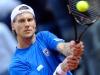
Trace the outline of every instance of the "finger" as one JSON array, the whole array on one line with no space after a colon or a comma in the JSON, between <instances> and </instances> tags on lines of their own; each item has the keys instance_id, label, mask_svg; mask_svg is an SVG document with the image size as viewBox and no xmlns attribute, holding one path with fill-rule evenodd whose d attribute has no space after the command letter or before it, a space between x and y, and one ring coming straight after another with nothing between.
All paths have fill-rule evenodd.
<instances>
[{"instance_id":1,"label":"finger","mask_svg":"<svg viewBox=\"0 0 100 75\"><path fill-rule=\"evenodd\" d=\"M73 70L77 68L78 66L78 64L69 64L67 65L69 68L69 70Z\"/></svg>"},{"instance_id":2,"label":"finger","mask_svg":"<svg viewBox=\"0 0 100 75\"><path fill-rule=\"evenodd\" d=\"M71 61L67 63L67 65L69 68L73 68L74 69L78 66L79 62L80 61Z\"/></svg>"},{"instance_id":3,"label":"finger","mask_svg":"<svg viewBox=\"0 0 100 75\"><path fill-rule=\"evenodd\" d=\"M77 68L78 66L78 64L76 63L68 63L65 65L63 65L63 69L66 70L72 70Z\"/></svg>"},{"instance_id":4,"label":"finger","mask_svg":"<svg viewBox=\"0 0 100 75\"><path fill-rule=\"evenodd\" d=\"M77 47L84 48L84 46L83 42L80 42L80 43L75 46Z\"/></svg>"},{"instance_id":5,"label":"finger","mask_svg":"<svg viewBox=\"0 0 100 75\"><path fill-rule=\"evenodd\" d=\"M82 49L72 48L71 51L72 49L71 55L78 55L79 56L83 54L84 53L84 49Z\"/></svg>"},{"instance_id":6,"label":"finger","mask_svg":"<svg viewBox=\"0 0 100 75\"><path fill-rule=\"evenodd\" d=\"M69 56L67 59L67 63L72 62L72 63L75 62L76 63L77 62L78 64L81 58L81 56Z\"/></svg>"},{"instance_id":7,"label":"finger","mask_svg":"<svg viewBox=\"0 0 100 75\"><path fill-rule=\"evenodd\" d=\"M75 56L79 56L83 55L84 51L82 50L83 51L78 50L77 51L73 51L73 54L71 55Z\"/></svg>"},{"instance_id":8,"label":"finger","mask_svg":"<svg viewBox=\"0 0 100 75\"><path fill-rule=\"evenodd\" d=\"M81 45L85 45L84 44L81 40L80 43Z\"/></svg>"},{"instance_id":9,"label":"finger","mask_svg":"<svg viewBox=\"0 0 100 75\"><path fill-rule=\"evenodd\" d=\"M72 40L71 42L70 40L70 45L75 45L76 43L76 42Z\"/></svg>"},{"instance_id":10,"label":"finger","mask_svg":"<svg viewBox=\"0 0 100 75\"><path fill-rule=\"evenodd\" d=\"M75 56L71 55L73 56L68 56L67 58L67 62L70 61L74 61L72 62L76 61L75 62L79 60L80 58L80 56Z\"/></svg>"},{"instance_id":11,"label":"finger","mask_svg":"<svg viewBox=\"0 0 100 75\"><path fill-rule=\"evenodd\" d=\"M79 45L81 44L77 45L70 45L70 49L73 50L84 50L84 45Z\"/></svg>"}]
</instances>

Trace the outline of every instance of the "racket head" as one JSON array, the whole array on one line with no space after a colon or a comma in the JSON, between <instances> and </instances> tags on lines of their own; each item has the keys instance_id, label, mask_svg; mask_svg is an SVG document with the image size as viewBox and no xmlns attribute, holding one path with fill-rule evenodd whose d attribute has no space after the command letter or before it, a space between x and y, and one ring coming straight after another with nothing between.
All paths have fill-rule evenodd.
<instances>
[{"instance_id":1,"label":"racket head","mask_svg":"<svg viewBox=\"0 0 100 75\"><path fill-rule=\"evenodd\" d=\"M74 17L77 23L79 23L81 25L89 25L89 26L96 22L100 17L100 12L99 14L100 11L100 7L99 9L100 4L97 2L100 0L90 0L86 1L88 2L90 7L89 8L86 12L79 12L76 8L76 3L81 0L68 0L68 8L70 12ZM87 0L83 0L85 1Z\"/></svg>"},{"instance_id":2,"label":"racket head","mask_svg":"<svg viewBox=\"0 0 100 75\"><path fill-rule=\"evenodd\" d=\"M89 26L94 25L94 24L100 17L100 12L99 14L100 11L100 7L99 9L100 5L100 3L99 5L100 1L98 0L84 0L83 1L87 1L89 5L89 9L85 12L80 12L76 9L76 5L78 1L82 1L82 0L68 0L68 6L67 4L69 11L69 13L73 15L74 18L78 24L75 24L74 27L75 35L75 39L76 43L80 43L79 42L81 39L84 33L85 33ZM82 25L86 27L82 29L85 29L81 32L79 36L78 35L77 25Z\"/></svg>"}]
</instances>

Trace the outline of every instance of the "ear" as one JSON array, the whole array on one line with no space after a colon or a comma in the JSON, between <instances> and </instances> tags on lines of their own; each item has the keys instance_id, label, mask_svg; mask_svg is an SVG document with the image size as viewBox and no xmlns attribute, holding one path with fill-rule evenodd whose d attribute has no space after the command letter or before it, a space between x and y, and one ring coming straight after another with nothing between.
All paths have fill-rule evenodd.
<instances>
[{"instance_id":1,"label":"ear","mask_svg":"<svg viewBox=\"0 0 100 75\"><path fill-rule=\"evenodd\" d=\"M13 22L11 22L12 31L16 30L15 29L14 26L15 26Z\"/></svg>"}]
</instances>

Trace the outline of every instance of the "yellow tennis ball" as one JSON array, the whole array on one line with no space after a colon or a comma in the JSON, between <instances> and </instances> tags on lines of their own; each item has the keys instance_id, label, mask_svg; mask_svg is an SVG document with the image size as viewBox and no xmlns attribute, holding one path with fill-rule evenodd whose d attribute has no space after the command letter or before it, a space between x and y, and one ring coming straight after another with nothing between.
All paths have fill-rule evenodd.
<instances>
[{"instance_id":1,"label":"yellow tennis ball","mask_svg":"<svg viewBox=\"0 0 100 75\"><path fill-rule=\"evenodd\" d=\"M89 3L86 1L78 1L76 4L76 9L80 12L86 12L89 8Z\"/></svg>"}]
</instances>

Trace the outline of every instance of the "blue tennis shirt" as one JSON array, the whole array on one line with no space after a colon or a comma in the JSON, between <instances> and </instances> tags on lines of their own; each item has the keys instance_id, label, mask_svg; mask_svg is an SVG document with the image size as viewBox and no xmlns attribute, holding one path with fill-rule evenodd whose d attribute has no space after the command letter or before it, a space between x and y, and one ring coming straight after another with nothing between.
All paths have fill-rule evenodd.
<instances>
[{"instance_id":1,"label":"blue tennis shirt","mask_svg":"<svg viewBox=\"0 0 100 75\"><path fill-rule=\"evenodd\" d=\"M58 43L61 42L63 42L63 40L58 38L53 34L47 31L41 31L43 32L39 32L36 36L36 41L29 46L29 47L21 49L17 48L16 47L16 51L13 57L12 61L10 65L9 71L10 75L53 75L53 73L55 70L58 64L60 63L57 53L58 52L56 48ZM67 75L73 75L69 72L67 72Z\"/></svg>"}]
</instances>

